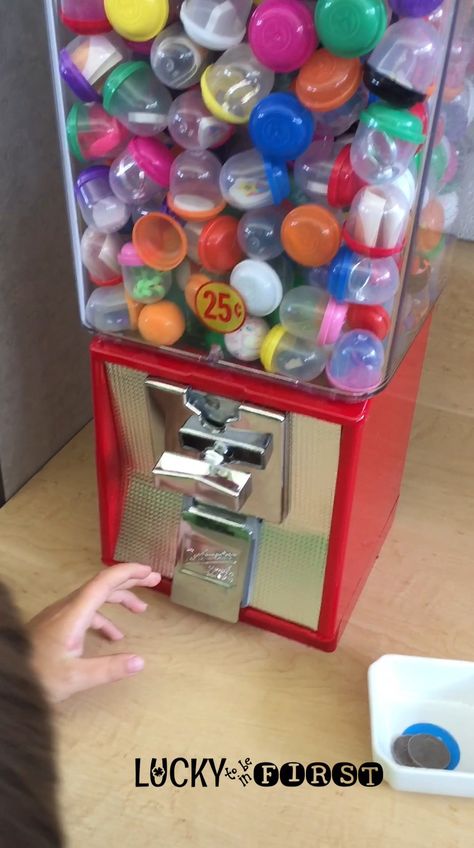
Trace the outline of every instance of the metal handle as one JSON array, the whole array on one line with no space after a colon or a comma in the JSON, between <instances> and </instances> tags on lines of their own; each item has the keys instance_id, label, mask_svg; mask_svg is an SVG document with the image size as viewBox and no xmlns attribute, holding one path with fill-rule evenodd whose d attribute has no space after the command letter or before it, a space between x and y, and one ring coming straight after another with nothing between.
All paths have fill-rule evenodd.
<instances>
[{"instance_id":1,"label":"metal handle","mask_svg":"<svg viewBox=\"0 0 474 848\"><path fill-rule=\"evenodd\" d=\"M237 462L253 466L260 469L265 469L272 455L273 445L272 435L235 428L227 427L222 433L216 432L211 433L201 421L198 415L192 415L180 429L179 434L181 444L183 448L195 450L202 454L210 448L220 451L225 457L225 463Z\"/></svg>"},{"instance_id":2,"label":"metal handle","mask_svg":"<svg viewBox=\"0 0 474 848\"><path fill-rule=\"evenodd\" d=\"M240 411L240 404L239 402L197 391L190 388L186 390L185 399L185 404L187 408L197 416L208 431L214 432L225 429L230 423L239 421Z\"/></svg>"},{"instance_id":3,"label":"metal handle","mask_svg":"<svg viewBox=\"0 0 474 848\"><path fill-rule=\"evenodd\" d=\"M239 511L244 505L251 493L251 475L246 473L231 469L223 465L224 456L217 451L211 450L206 452L203 459L199 460L169 452L164 453L153 470L158 486L167 490L198 499L202 502L233 511Z\"/></svg>"}]
</instances>

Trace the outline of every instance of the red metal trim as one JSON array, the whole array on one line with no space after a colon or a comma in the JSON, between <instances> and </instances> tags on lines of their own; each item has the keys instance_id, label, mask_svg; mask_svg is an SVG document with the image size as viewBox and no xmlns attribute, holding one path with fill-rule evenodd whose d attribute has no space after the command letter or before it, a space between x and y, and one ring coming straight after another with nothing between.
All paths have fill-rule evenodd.
<instances>
[{"instance_id":1,"label":"red metal trim","mask_svg":"<svg viewBox=\"0 0 474 848\"><path fill-rule=\"evenodd\" d=\"M323 591L319 621L316 626L322 637L332 643L337 641L337 611L344 574L345 558L354 499L365 420L355 426L342 428L338 470L331 525Z\"/></svg>"},{"instance_id":2,"label":"red metal trim","mask_svg":"<svg viewBox=\"0 0 474 848\"><path fill-rule=\"evenodd\" d=\"M239 621L250 625L264 629L277 635L308 646L330 652L334 651L337 646L337 638L328 638L319 631L312 630L308 628L255 609L250 606L241 610Z\"/></svg>"},{"instance_id":3,"label":"red metal trim","mask_svg":"<svg viewBox=\"0 0 474 848\"><path fill-rule=\"evenodd\" d=\"M320 619L318 627L325 639L338 641L379 554L395 517L407 454L412 423L423 365L430 324L428 320L411 346L398 370L381 394L372 400L365 420L360 426L344 428L341 452Z\"/></svg>"},{"instance_id":4,"label":"red metal trim","mask_svg":"<svg viewBox=\"0 0 474 848\"><path fill-rule=\"evenodd\" d=\"M190 384L204 391L219 393L242 401L268 405L273 408L318 418L340 425L356 423L363 419L369 400L350 403L325 399L320 395L307 391L301 386L288 385L246 373L236 373L229 369L214 367L203 361L197 361L157 351L150 351L142 346L96 338L91 345L91 354L113 364L131 367L131 361L135 369L186 385Z\"/></svg>"},{"instance_id":5,"label":"red metal trim","mask_svg":"<svg viewBox=\"0 0 474 848\"><path fill-rule=\"evenodd\" d=\"M122 483L120 447L115 425L106 372L105 361L91 350L92 386L95 424L96 465L102 553L103 562L113 561L122 508Z\"/></svg>"}]
</instances>

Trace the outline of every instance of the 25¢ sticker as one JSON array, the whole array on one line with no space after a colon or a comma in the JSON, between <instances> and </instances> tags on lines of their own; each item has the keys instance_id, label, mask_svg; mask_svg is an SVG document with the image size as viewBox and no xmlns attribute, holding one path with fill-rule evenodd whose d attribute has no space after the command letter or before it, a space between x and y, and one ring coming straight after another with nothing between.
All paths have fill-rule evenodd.
<instances>
[{"instance_id":1,"label":"25\u00a2 sticker","mask_svg":"<svg viewBox=\"0 0 474 848\"><path fill-rule=\"evenodd\" d=\"M228 284L212 281L200 287L197 293L195 303L197 316L208 328L218 333L227 334L235 332L242 326L246 318L246 309L245 304L239 292Z\"/></svg>"}]
</instances>

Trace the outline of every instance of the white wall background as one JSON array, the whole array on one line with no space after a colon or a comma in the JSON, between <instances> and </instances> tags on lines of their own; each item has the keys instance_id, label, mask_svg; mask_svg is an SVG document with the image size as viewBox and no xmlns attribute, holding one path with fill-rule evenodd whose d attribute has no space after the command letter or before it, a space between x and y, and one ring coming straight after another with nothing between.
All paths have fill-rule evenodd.
<instances>
[{"instance_id":1,"label":"white wall background","mask_svg":"<svg viewBox=\"0 0 474 848\"><path fill-rule=\"evenodd\" d=\"M0 464L6 497L10 496L91 418L87 346L88 336L79 323L63 191L42 4L39 0L0 0Z\"/></svg>"}]
</instances>

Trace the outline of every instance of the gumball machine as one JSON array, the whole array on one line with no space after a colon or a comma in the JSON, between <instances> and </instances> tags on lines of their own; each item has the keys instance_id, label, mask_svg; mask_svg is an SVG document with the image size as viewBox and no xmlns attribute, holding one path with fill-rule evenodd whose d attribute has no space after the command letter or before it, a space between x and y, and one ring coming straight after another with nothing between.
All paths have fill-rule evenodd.
<instances>
[{"instance_id":1,"label":"gumball machine","mask_svg":"<svg viewBox=\"0 0 474 848\"><path fill-rule=\"evenodd\" d=\"M432 310L450 273L473 141L474 59L467 33L473 31L472 4L457 0L319 0L314 8L301 0L183 0L128 4L114 0L45 0L81 321L90 330L102 550L107 566L130 559L149 564L163 575L159 589L174 603L223 621L247 623L324 650L334 650L388 532L396 511Z\"/></svg>"}]
</instances>

